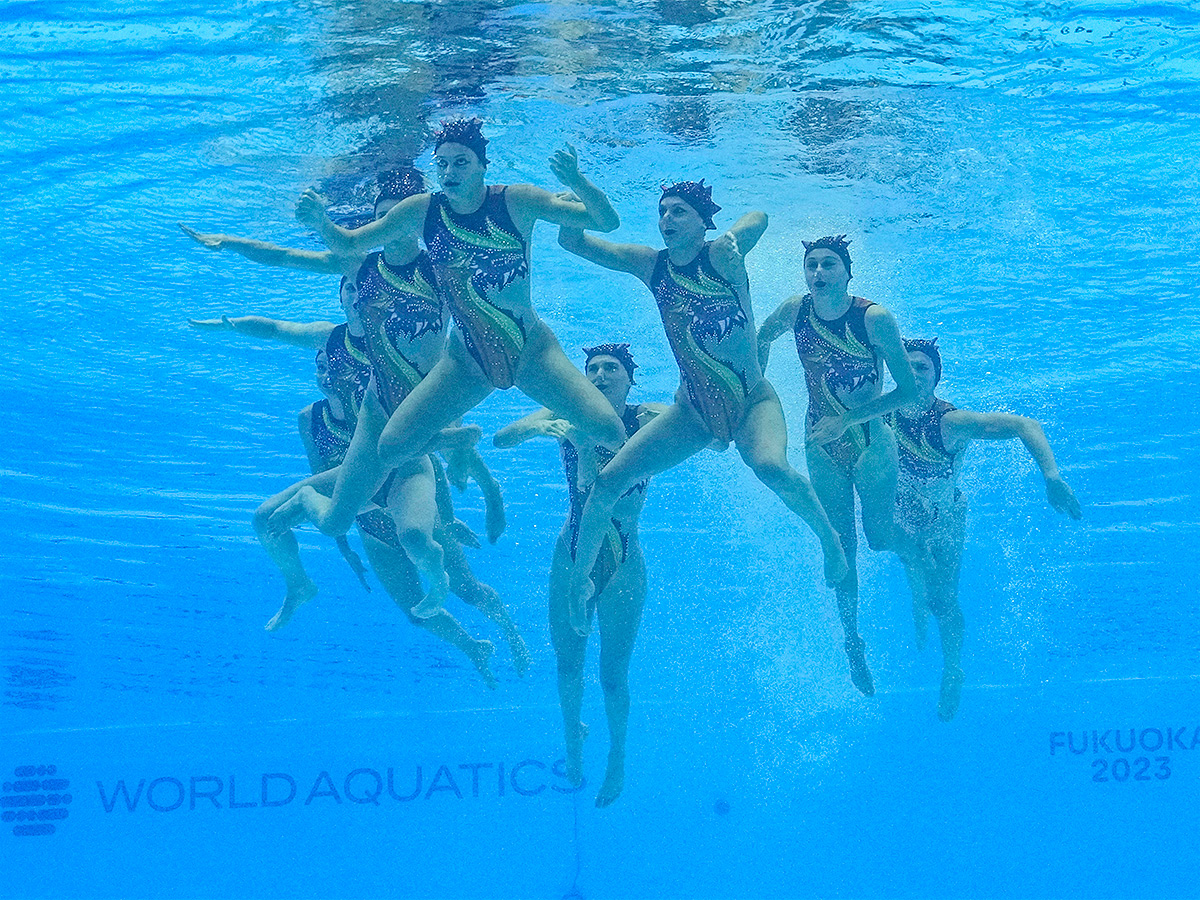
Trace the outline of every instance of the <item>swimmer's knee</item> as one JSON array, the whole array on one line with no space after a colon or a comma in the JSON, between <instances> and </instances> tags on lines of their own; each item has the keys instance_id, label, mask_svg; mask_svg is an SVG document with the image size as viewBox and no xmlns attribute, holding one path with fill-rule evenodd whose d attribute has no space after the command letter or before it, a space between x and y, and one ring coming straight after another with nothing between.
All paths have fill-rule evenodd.
<instances>
[{"instance_id":1,"label":"swimmer's knee","mask_svg":"<svg viewBox=\"0 0 1200 900\"><path fill-rule=\"evenodd\" d=\"M258 507L253 516L253 526L257 534L265 534L268 530L268 523L277 506L268 501Z\"/></svg>"},{"instance_id":2,"label":"swimmer's knee","mask_svg":"<svg viewBox=\"0 0 1200 900\"><path fill-rule=\"evenodd\" d=\"M751 464L752 469L757 478L770 489L778 491L787 486L791 479L792 470L784 463L773 460L755 462Z\"/></svg>"},{"instance_id":3,"label":"swimmer's knee","mask_svg":"<svg viewBox=\"0 0 1200 900\"><path fill-rule=\"evenodd\" d=\"M422 556L427 555L433 551L435 543L430 533L419 527L406 526L396 529L399 541L406 551L417 553Z\"/></svg>"}]
</instances>

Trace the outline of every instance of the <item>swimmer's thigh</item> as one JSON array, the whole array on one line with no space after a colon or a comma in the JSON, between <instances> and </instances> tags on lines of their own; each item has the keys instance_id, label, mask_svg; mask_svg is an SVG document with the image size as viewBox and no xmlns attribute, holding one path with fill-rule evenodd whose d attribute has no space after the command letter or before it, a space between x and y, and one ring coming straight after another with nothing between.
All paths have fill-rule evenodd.
<instances>
[{"instance_id":1,"label":"swimmer's thigh","mask_svg":"<svg viewBox=\"0 0 1200 900\"><path fill-rule=\"evenodd\" d=\"M886 424L877 419L870 422L870 443L854 465L854 480L862 510L863 530L871 543L889 540L894 521L898 472L898 461L894 434Z\"/></svg>"},{"instance_id":2,"label":"swimmer's thigh","mask_svg":"<svg viewBox=\"0 0 1200 900\"><path fill-rule=\"evenodd\" d=\"M763 379L755 391L743 420L734 437L735 443L742 458L755 471L762 465L773 465L781 469L789 468L786 454L788 442L785 418L780 400L769 381Z\"/></svg>"},{"instance_id":3,"label":"swimmer's thigh","mask_svg":"<svg viewBox=\"0 0 1200 900\"><path fill-rule=\"evenodd\" d=\"M598 443L618 445L624 440L625 432L623 424L612 406L579 369L568 360L556 338L544 325L530 339L516 375L516 386L529 397L582 430Z\"/></svg>"},{"instance_id":4,"label":"swimmer's thigh","mask_svg":"<svg viewBox=\"0 0 1200 900\"><path fill-rule=\"evenodd\" d=\"M387 498L387 509L395 521L399 532L418 531L431 536L438 522L436 499L436 486L432 466L427 455L403 463L397 470Z\"/></svg>"},{"instance_id":5,"label":"swimmer's thigh","mask_svg":"<svg viewBox=\"0 0 1200 900\"><path fill-rule=\"evenodd\" d=\"M560 659L568 657L581 663L587 639L580 636L571 625L569 616L570 578L573 565L565 532L560 533L554 548L549 576L549 622L553 647Z\"/></svg>"},{"instance_id":6,"label":"swimmer's thigh","mask_svg":"<svg viewBox=\"0 0 1200 900\"><path fill-rule=\"evenodd\" d=\"M854 484L823 448L810 442L805 444L809 480L834 529L841 537L843 546L853 547L856 541Z\"/></svg>"},{"instance_id":7,"label":"swimmer's thigh","mask_svg":"<svg viewBox=\"0 0 1200 900\"><path fill-rule=\"evenodd\" d=\"M363 546L372 568L379 580L395 603L406 613L424 598L424 592L415 567L412 563L407 554L384 543L360 530Z\"/></svg>"},{"instance_id":8,"label":"swimmer's thigh","mask_svg":"<svg viewBox=\"0 0 1200 900\"><path fill-rule=\"evenodd\" d=\"M692 410L678 403L674 403L636 432L605 467L597 480L602 481L618 496L634 484L671 468L708 446L713 440L712 435Z\"/></svg>"},{"instance_id":9,"label":"swimmer's thigh","mask_svg":"<svg viewBox=\"0 0 1200 900\"><path fill-rule=\"evenodd\" d=\"M439 431L472 409L491 393L492 387L463 349L456 353L452 342L430 372L403 401L389 419L380 436L379 449L395 457L416 456Z\"/></svg>"},{"instance_id":10,"label":"swimmer's thigh","mask_svg":"<svg viewBox=\"0 0 1200 900\"><path fill-rule=\"evenodd\" d=\"M643 555L636 539L631 539L626 558L608 583L598 599L597 614L601 642L600 651L602 669L615 665L627 670L631 658L643 611L646 594L646 573Z\"/></svg>"}]
</instances>

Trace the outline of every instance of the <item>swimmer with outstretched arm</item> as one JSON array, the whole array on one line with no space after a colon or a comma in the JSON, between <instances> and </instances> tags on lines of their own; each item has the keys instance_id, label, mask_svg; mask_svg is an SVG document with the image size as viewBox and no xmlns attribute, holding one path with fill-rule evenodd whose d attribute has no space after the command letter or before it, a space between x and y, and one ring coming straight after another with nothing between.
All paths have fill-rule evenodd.
<instances>
[{"instance_id":1,"label":"swimmer with outstretched arm","mask_svg":"<svg viewBox=\"0 0 1200 900\"><path fill-rule=\"evenodd\" d=\"M288 248L257 240L224 234L200 233L180 223L182 231L202 246L215 251L230 251L260 264L318 273L351 275L354 282L362 281L372 295L371 301L378 310L395 295L403 304L406 291L391 291L393 281L403 286L423 274L428 275L427 266L419 265L423 256L415 242L398 241L386 244L380 252L339 255L329 250L317 251ZM499 485L474 446L465 446L458 448L443 448L451 478L461 490L469 477L479 485L485 500L485 525L489 543L496 543L506 526L504 506ZM374 219L380 219L404 198L425 190L424 177L412 166L381 173L373 211ZM253 317L223 318L190 322L195 327L224 328L256 336L288 340L293 334L303 346L304 327L298 323L285 323L286 332L271 332L278 323ZM403 343L406 323L402 317L386 315L391 310L383 309L374 325L385 328L389 344ZM400 346L387 355L389 359L414 356L414 350ZM371 344L382 353L387 349L380 339ZM347 321L354 321L351 311L346 309ZM354 334L364 337L360 327Z\"/></svg>"},{"instance_id":2,"label":"swimmer with outstretched arm","mask_svg":"<svg viewBox=\"0 0 1200 900\"><path fill-rule=\"evenodd\" d=\"M599 808L611 805L621 793L625 778L625 753L630 701L629 668L646 594L646 573L637 528L648 482L642 480L624 493L615 506L600 555L590 574L596 590L587 610L588 621L594 613L600 625L600 678L611 735L605 779L594 801ZM583 695L583 671L588 639L576 632L569 617L569 584L584 501L598 472L613 457L612 451L584 440L575 427L545 408L501 429L493 438L496 447L507 448L537 437L555 438L560 444L569 497L569 516L556 541L550 574L549 617L558 670L558 688L565 733L568 780L576 786L583 783L582 748L586 730L580 719ZM607 344L586 349L585 373L620 416L630 438L646 423L668 408L663 404L627 402L636 366L627 344Z\"/></svg>"},{"instance_id":3,"label":"swimmer with outstretched arm","mask_svg":"<svg viewBox=\"0 0 1200 900\"><path fill-rule=\"evenodd\" d=\"M389 375L379 349L380 316L386 318L387 304L371 291L370 280L363 304L355 281L343 275L339 297L347 321L339 326L329 322L293 322L253 316L188 321L201 329L226 328L260 338L280 340L302 346L315 346L325 336L317 366L338 374L332 383L342 386L336 399L328 393L318 419L308 410L301 415L301 436L321 435L322 464L312 470L332 484L354 434L364 403ZM387 531L389 546L403 551L435 580L445 580L448 589L481 611L504 631L519 675L528 668L530 657L523 640L495 591L474 576L458 542L478 544L468 526L456 519L444 473L431 454L418 465L405 465L373 498L381 507L355 517L364 536L364 515L375 523L375 535ZM295 494L295 485L263 502L253 520L261 544L283 574L287 588L283 605L266 626L271 631L283 627L298 607L313 597L318 589L305 572L294 535L288 529L280 533L266 527L274 511ZM424 613L435 619L430 630L467 652L479 668L482 644L465 643L458 629L415 603L404 606L407 613ZM398 574L406 570L384 553L375 569L400 606L415 588ZM480 436L477 426L442 429L436 440L437 449L454 451L473 446ZM337 545L366 586L360 562L342 536ZM480 670L489 684L495 686L484 660Z\"/></svg>"},{"instance_id":4,"label":"swimmer with outstretched arm","mask_svg":"<svg viewBox=\"0 0 1200 900\"><path fill-rule=\"evenodd\" d=\"M943 673L937 711L941 721L950 721L958 710L964 675L961 666L963 617L958 598L965 525L966 502L957 485L964 450L974 440L1021 440L1038 466L1044 480L1047 499L1053 509L1077 520L1082 516L1079 502L1059 471L1056 460L1040 424L1034 419L1006 413L984 413L961 410L934 395L942 374L942 358L935 341L913 339L903 342L919 389L916 399L886 416L897 438L900 476L896 501L897 525L929 548L925 558L904 564L913 596L913 613L919 644L923 645L930 612L938 622L943 654Z\"/></svg>"},{"instance_id":5,"label":"swimmer with outstretched arm","mask_svg":"<svg viewBox=\"0 0 1200 900\"><path fill-rule=\"evenodd\" d=\"M372 568L389 594L412 623L460 650L467 656L491 689L497 684L489 666L494 648L490 641L474 639L444 607L426 618L417 618L411 611L422 601L422 585L397 530L396 521L387 509L376 506L356 516L356 524ZM299 430L313 473L324 471L339 465L352 439L357 382L351 365L331 363L324 348L316 354L317 382L325 398L300 411ZM428 524L445 552L454 592L503 628L509 640L520 672L528 665L528 652L495 591L474 577L456 540L441 520ZM295 608L286 603L267 626L270 631L283 625Z\"/></svg>"},{"instance_id":6,"label":"swimmer with outstretched arm","mask_svg":"<svg viewBox=\"0 0 1200 900\"><path fill-rule=\"evenodd\" d=\"M711 190L700 181L664 186L658 205L659 227L666 249L659 251L640 245L611 243L571 228L560 229L559 243L567 250L604 267L637 276L653 294L682 377L673 405L632 437L596 478L583 512L570 591L572 626L585 635L587 600L593 589L589 578L602 546L612 510L623 493L636 483L680 463L705 447L726 448L731 441L754 474L812 529L822 544L826 582L833 584L844 579L848 567L838 537L807 480L788 464L786 427L779 399L759 367L745 258L767 227L767 217L761 212L746 213L715 241L705 241L706 231L716 228L712 216L721 208L712 201Z\"/></svg>"},{"instance_id":7,"label":"swimmer with outstretched arm","mask_svg":"<svg viewBox=\"0 0 1200 900\"><path fill-rule=\"evenodd\" d=\"M417 455L440 429L480 403L491 391L514 386L605 446L616 448L626 439L623 424L603 395L568 361L554 335L532 309L530 291L530 241L536 221L608 231L620 223L606 197L580 173L576 154L569 146L551 159L552 172L581 199L574 202L529 184L486 185L486 141L478 118L447 121L436 135L434 156L442 192L409 195L377 221L349 231L331 222L319 197L311 190L300 197L297 219L315 229L337 255L350 255L380 244L424 242L437 295L448 305L456 324L445 353L389 416L374 447L352 446L331 499L306 486L275 514L275 527L286 528L306 518L330 536L343 533L393 465Z\"/></svg>"},{"instance_id":8,"label":"swimmer with outstretched arm","mask_svg":"<svg viewBox=\"0 0 1200 900\"><path fill-rule=\"evenodd\" d=\"M806 380L809 400L806 421L806 459L812 484L841 540L849 566L847 573L834 584L852 682L865 696L873 695L875 690L858 627L859 587L856 568L855 494L860 502L863 531L873 550L892 550L906 558L919 554L895 528L894 515L897 472L896 441L882 416L915 398L916 386L894 317L885 307L848 293L852 265L844 235L801 242L805 250L803 264L808 293L787 298L764 322L758 334L760 359L765 368L771 343L787 331L793 332ZM884 394L881 364L886 366L896 387Z\"/></svg>"}]
</instances>

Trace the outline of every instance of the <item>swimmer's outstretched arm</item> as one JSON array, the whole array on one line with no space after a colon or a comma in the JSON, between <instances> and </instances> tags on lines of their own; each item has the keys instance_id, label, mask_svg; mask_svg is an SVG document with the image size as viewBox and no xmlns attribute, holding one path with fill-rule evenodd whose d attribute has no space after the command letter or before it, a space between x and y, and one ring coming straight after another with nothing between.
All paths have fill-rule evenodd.
<instances>
[{"instance_id":1,"label":"swimmer's outstretched arm","mask_svg":"<svg viewBox=\"0 0 1200 900\"><path fill-rule=\"evenodd\" d=\"M863 405L847 410L839 416L827 416L815 423L807 438L810 443L824 444L837 439L846 429L884 415L912 401L917 395L916 381L903 346L898 325L891 312L879 305L873 305L866 311L865 320L866 330L872 345L879 351L896 385L892 390Z\"/></svg>"},{"instance_id":2,"label":"swimmer's outstretched arm","mask_svg":"<svg viewBox=\"0 0 1200 900\"><path fill-rule=\"evenodd\" d=\"M382 217L355 229L346 229L333 222L326 213L326 201L312 188L304 192L298 200L295 213L297 220L317 233L336 256L361 259L373 248L396 242L415 242L421 231L430 197L428 193L412 195L400 201Z\"/></svg>"},{"instance_id":3,"label":"swimmer's outstretched arm","mask_svg":"<svg viewBox=\"0 0 1200 900\"><path fill-rule=\"evenodd\" d=\"M634 275L649 286L652 277L655 263L657 259L657 251L647 246L635 244L619 244L603 240L576 228L562 227L559 231L558 244L572 253L605 268Z\"/></svg>"},{"instance_id":4,"label":"swimmer's outstretched arm","mask_svg":"<svg viewBox=\"0 0 1200 900\"><path fill-rule=\"evenodd\" d=\"M231 318L224 315L216 319L188 319L188 324L193 328L204 331L232 331L259 339L276 341L311 349L322 349L337 324L327 321L308 322L306 323L271 319L259 316L244 316Z\"/></svg>"},{"instance_id":5,"label":"swimmer's outstretched arm","mask_svg":"<svg viewBox=\"0 0 1200 900\"><path fill-rule=\"evenodd\" d=\"M361 262L359 257L339 255L330 250L317 251L288 248L257 240L229 235L198 232L182 223L178 223L181 230L202 246L215 251L229 250L259 264L325 274L353 274Z\"/></svg>"},{"instance_id":6,"label":"swimmer's outstretched arm","mask_svg":"<svg viewBox=\"0 0 1200 900\"><path fill-rule=\"evenodd\" d=\"M792 328L800 306L803 301L802 295L793 295L781 303L764 321L757 333L758 351L760 366L765 370L768 361L771 344L786 332Z\"/></svg>"},{"instance_id":7,"label":"swimmer's outstretched arm","mask_svg":"<svg viewBox=\"0 0 1200 900\"><path fill-rule=\"evenodd\" d=\"M1040 423L1031 418L1005 413L981 413L962 410L955 410L944 414L942 421L943 440L947 449L958 450L974 439L991 440L1020 439L1041 471L1045 482L1048 502L1056 511L1065 513L1075 520L1081 518L1081 507L1072 490L1059 473L1056 461Z\"/></svg>"}]
</instances>

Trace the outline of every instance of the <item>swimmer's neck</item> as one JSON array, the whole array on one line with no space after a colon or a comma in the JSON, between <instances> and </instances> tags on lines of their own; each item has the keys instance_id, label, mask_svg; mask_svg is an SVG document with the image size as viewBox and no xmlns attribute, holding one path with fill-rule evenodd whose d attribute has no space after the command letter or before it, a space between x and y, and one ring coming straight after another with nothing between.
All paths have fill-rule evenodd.
<instances>
[{"instance_id":1,"label":"swimmer's neck","mask_svg":"<svg viewBox=\"0 0 1200 900\"><path fill-rule=\"evenodd\" d=\"M836 320L842 316L849 310L852 303L852 297L848 291L843 291L840 295L832 296L824 291L821 295L811 294L813 307L819 318L829 321Z\"/></svg>"},{"instance_id":2,"label":"swimmer's neck","mask_svg":"<svg viewBox=\"0 0 1200 900\"><path fill-rule=\"evenodd\" d=\"M409 265L416 259L420 252L420 248L415 240L403 240L383 245L383 257L389 266L398 267Z\"/></svg>"},{"instance_id":3,"label":"swimmer's neck","mask_svg":"<svg viewBox=\"0 0 1200 900\"><path fill-rule=\"evenodd\" d=\"M361 338L365 336L365 329L360 315L355 311L347 316L347 330L350 335Z\"/></svg>"},{"instance_id":4,"label":"swimmer's neck","mask_svg":"<svg viewBox=\"0 0 1200 900\"><path fill-rule=\"evenodd\" d=\"M706 245L705 239L702 235L698 240L667 248L669 259L674 266L679 267L690 265L700 254Z\"/></svg>"},{"instance_id":5,"label":"swimmer's neck","mask_svg":"<svg viewBox=\"0 0 1200 900\"><path fill-rule=\"evenodd\" d=\"M936 398L934 392L926 394L919 394L917 398L910 403L898 408L899 412L909 418L915 418L927 412L934 407Z\"/></svg>"},{"instance_id":6,"label":"swimmer's neck","mask_svg":"<svg viewBox=\"0 0 1200 900\"><path fill-rule=\"evenodd\" d=\"M347 416L345 406L340 398L335 395L326 395L326 399L328 404L331 417L336 421L340 423L344 423L348 421L349 417Z\"/></svg>"},{"instance_id":7,"label":"swimmer's neck","mask_svg":"<svg viewBox=\"0 0 1200 900\"><path fill-rule=\"evenodd\" d=\"M446 194L446 202L457 215L469 215L478 211L484 203L488 194L488 184L481 184L479 189L466 198L458 199Z\"/></svg>"}]
</instances>

